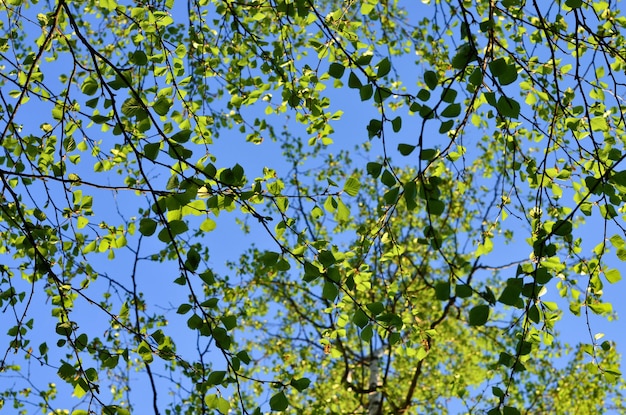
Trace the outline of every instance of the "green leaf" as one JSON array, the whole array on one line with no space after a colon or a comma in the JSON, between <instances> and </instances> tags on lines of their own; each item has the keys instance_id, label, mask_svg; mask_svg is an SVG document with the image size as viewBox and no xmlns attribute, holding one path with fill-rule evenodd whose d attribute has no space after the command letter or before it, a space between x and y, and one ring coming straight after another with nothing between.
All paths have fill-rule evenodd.
<instances>
[{"instance_id":1,"label":"green leaf","mask_svg":"<svg viewBox=\"0 0 626 415\"><path fill-rule=\"evenodd\" d=\"M403 156L407 156L413 152L416 147L415 145L403 144L399 144L398 146L398 150Z\"/></svg>"},{"instance_id":2,"label":"green leaf","mask_svg":"<svg viewBox=\"0 0 626 415\"><path fill-rule=\"evenodd\" d=\"M185 265L188 270L192 271L196 271L201 261L201 257L195 249L191 248L188 252L187 254L187 258L185 262Z\"/></svg>"},{"instance_id":3,"label":"green leaf","mask_svg":"<svg viewBox=\"0 0 626 415\"><path fill-rule=\"evenodd\" d=\"M582 7L583 3L583 1L581 0L566 0L564 4L573 9Z\"/></svg>"},{"instance_id":4,"label":"green leaf","mask_svg":"<svg viewBox=\"0 0 626 415\"><path fill-rule=\"evenodd\" d=\"M502 415L521 415L521 413L517 408L509 406L504 406L503 410Z\"/></svg>"},{"instance_id":5,"label":"green leaf","mask_svg":"<svg viewBox=\"0 0 626 415\"><path fill-rule=\"evenodd\" d=\"M360 328L364 328L369 322L370 321L366 314L359 308L355 311L355 312L352 319L353 323L356 325Z\"/></svg>"},{"instance_id":6,"label":"green leaf","mask_svg":"<svg viewBox=\"0 0 626 415\"><path fill-rule=\"evenodd\" d=\"M145 340L141 342L137 348L137 352L145 363L149 363L153 361L153 355L152 350L148 343Z\"/></svg>"},{"instance_id":7,"label":"green leaf","mask_svg":"<svg viewBox=\"0 0 626 415\"><path fill-rule=\"evenodd\" d=\"M114 0L98 0L98 3L100 7L109 11L111 11L115 10L117 6L117 2Z\"/></svg>"},{"instance_id":8,"label":"green leaf","mask_svg":"<svg viewBox=\"0 0 626 415\"><path fill-rule=\"evenodd\" d=\"M341 223L346 223L350 221L350 210L348 206L340 199L338 199L337 218L337 220Z\"/></svg>"},{"instance_id":9,"label":"green leaf","mask_svg":"<svg viewBox=\"0 0 626 415\"><path fill-rule=\"evenodd\" d=\"M247 365L248 364L251 362L251 359L246 351L241 351L237 353L237 357L245 364Z\"/></svg>"},{"instance_id":10,"label":"green leaf","mask_svg":"<svg viewBox=\"0 0 626 415\"><path fill-rule=\"evenodd\" d=\"M132 57L132 61L135 65L142 66L146 66L148 62L148 58L146 54L143 50L138 50L133 53Z\"/></svg>"},{"instance_id":11,"label":"green leaf","mask_svg":"<svg viewBox=\"0 0 626 415\"><path fill-rule=\"evenodd\" d=\"M381 163L373 162L368 162L366 166L366 170L368 174L374 178L378 178L381 172L383 167Z\"/></svg>"},{"instance_id":12,"label":"green leaf","mask_svg":"<svg viewBox=\"0 0 626 415\"><path fill-rule=\"evenodd\" d=\"M513 83L517 78L517 70L515 64L508 64L504 58L499 58L489 63L489 68L493 75L497 77L500 84L503 85L507 85Z\"/></svg>"},{"instance_id":13,"label":"green leaf","mask_svg":"<svg viewBox=\"0 0 626 415\"><path fill-rule=\"evenodd\" d=\"M383 172L381 179L381 182L387 186L387 187L391 187L395 185L396 184L396 180L392 173L388 170L386 168Z\"/></svg>"},{"instance_id":14,"label":"green leaf","mask_svg":"<svg viewBox=\"0 0 626 415\"><path fill-rule=\"evenodd\" d=\"M556 221L552 228L552 232L554 235L563 236L571 235L573 226L571 222L566 220L560 220Z\"/></svg>"},{"instance_id":15,"label":"green leaf","mask_svg":"<svg viewBox=\"0 0 626 415\"><path fill-rule=\"evenodd\" d=\"M511 278L507 280L507 285L503 291L498 301L502 304L519 307L517 308L523 307L523 301L521 298L521 294L523 286L523 279L519 278Z\"/></svg>"},{"instance_id":16,"label":"green leaf","mask_svg":"<svg viewBox=\"0 0 626 415\"><path fill-rule=\"evenodd\" d=\"M402 124L402 119L400 116L396 116L391 122L393 131L397 133L398 132L401 130Z\"/></svg>"},{"instance_id":17,"label":"green leaf","mask_svg":"<svg viewBox=\"0 0 626 415\"><path fill-rule=\"evenodd\" d=\"M612 313L613 312L613 308L611 303L606 303L596 302L598 303L594 303L588 304L589 309L593 311L595 314L602 315L607 315Z\"/></svg>"},{"instance_id":18,"label":"green leaf","mask_svg":"<svg viewBox=\"0 0 626 415\"><path fill-rule=\"evenodd\" d=\"M363 328L360 333L360 338L364 341L369 343L371 340L373 336L373 330L372 325L369 324Z\"/></svg>"},{"instance_id":19,"label":"green leaf","mask_svg":"<svg viewBox=\"0 0 626 415\"><path fill-rule=\"evenodd\" d=\"M205 396L204 401L209 409L215 409L224 415L228 414L230 409L230 405L228 401L220 396L214 394L210 394Z\"/></svg>"},{"instance_id":20,"label":"green leaf","mask_svg":"<svg viewBox=\"0 0 626 415\"><path fill-rule=\"evenodd\" d=\"M360 13L364 15L368 15L374 10L377 3L378 2L370 1L363 1L361 4Z\"/></svg>"},{"instance_id":21,"label":"green leaf","mask_svg":"<svg viewBox=\"0 0 626 415\"><path fill-rule=\"evenodd\" d=\"M426 85L429 89L433 90L437 87L438 83L438 78L437 74L433 71L426 71L424 74L424 81Z\"/></svg>"},{"instance_id":22,"label":"green leaf","mask_svg":"<svg viewBox=\"0 0 626 415\"><path fill-rule=\"evenodd\" d=\"M443 117L450 118L452 118L457 117L461 112L461 105L459 104L454 103L449 105L439 114Z\"/></svg>"},{"instance_id":23,"label":"green leaf","mask_svg":"<svg viewBox=\"0 0 626 415\"><path fill-rule=\"evenodd\" d=\"M184 303L179 306L177 310L177 314L185 314L192 309L192 306L190 304Z\"/></svg>"},{"instance_id":24,"label":"green leaf","mask_svg":"<svg viewBox=\"0 0 626 415\"><path fill-rule=\"evenodd\" d=\"M482 84L483 80L483 73L480 67L476 67L473 71L469 78L469 80L470 84L476 87L480 86Z\"/></svg>"},{"instance_id":25,"label":"green leaf","mask_svg":"<svg viewBox=\"0 0 626 415\"><path fill-rule=\"evenodd\" d=\"M604 271L605 278L606 278L609 283L616 283L620 281L621 279L621 274L619 270L615 269L609 269Z\"/></svg>"},{"instance_id":26,"label":"green leaf","mask_svg":"<svg viewBox=\"0 0 626 415\"><path fill-rule=\"evenodd\" d=\"M167 97L161 96L153 103L152 107L157 114L161 116L167 115L170 109L173 104L173 101Z\"/></svg>"},{"instance_id":27,"label":"green leaf","mask_svg":"<svg viewBox=\"0 0 626 415\"><path fill-rule=\"evenodd\" d=\"M209 386L218 385L222 383L225 377L227 372L225 371L214 371L209 374L209 375L206 381L208 387Z\"/></svg>"},{"instance_id":28,"label":"green leaf","mask_svg":"<svg viewBox=\"0 0 626 415\"><path fill-rule=\"evenodd\" d=\"M75 341L75 344L78 351L83 350L88 344L88 336L84 333L80 334Z\"/></svg>"},{"instance_id":29,"label":"green leaf","mask_svg":"<svg viewBox=\"0 0 626 415\"><path fill-rule=\"evenodd\" d=\"M333 283L329 281L325 281L324 284L322 293L322 297L327 300L332 302L336 299L339 292L338 287Z\"/></svg>"},{"instance_id":30,"label":"green leaf","mask_svg":"<svg viewBox=\"0 0 626 415\"><path fill-rule=\"evenodd\" d=\"M388 58L384 57L386 58L383 59L376 65L378 69L377 72L377 78L379 79L385 76L389 73L391 68L391 64Z\"/></svg>"},{"instance_id":31,"label":"green leaf","mask_svg":"<svg viewBox=\"0 0 626 415\"><path fill-rule=\"evenodd\" d=\"M144 146L143 149L145 157L153 161L157 159L158 153L160 149L161 143L149 143Z\"/></svg>"},{"instance_id":32,"label":"green leaf","mask_svg":"<svg viewBox=\"0 0 626 415\"><path fill-rule=\"evenodd\" d=\"M426 101L430 99L431 94L428 90L424 89L421 89L418 93L416 97L422 101ZM436 84L435 85L436 87Z\"/></svg>"},{"instance_id":33,"label":"green leaf","mask_svg":"<svg viewBox=\"0 0 626 415\"><path fill-rule=\"evenodd\" d=\"M492 387L492 392L496 397L501 398L505 396L505 395L504 391L500 388L495 386Z\"/></svg>"},{"instance_id":34,"label":"green leaf","mask_svg":"<svg viewBox=\"0 0 626 415\"><path fill-rule=\"evenodd\" d=\"M441 98L443 102L450 103L454 103L458 94L456 90L448 88L449 89L445 89L441 95Z\"/></svg>"},{"instance_id":35,"label":"green leaf","mask_svg":"<svg viewBox=\"0 0 626 415\"><path fill-rule=\"evenodd\" d=\"M297 391L301 392L305 390L309 387L311 383L310 379L309 379L305 377L297 379L293 378L290 383L290 385L296 389Z\"/></svg>"},{"instance_id":36,"label":"green leaf","mask_svg":"<svg viewBox=\"0 0 626 415\"><path fill-rule=\"evenodd\" d=\"M454 121L452 120L449 120L442 122L440 126L439 131L440 134L444 134L450 131L454 125ZM448 153L448 157L452 158L452 153L454 152Z\"/></svg>"},{"instance_id":37,"label":"green leaf","mask_svg":"<svg viewBox=\"0 0 626 415\"><path fill-rule=\"evenodd\" d=\"M97 114L94 115L89 118L96 124L104 124L110 121L111 119L112 118L108 116L104 116Z\"/></svg>"},{"instance_id":38,"label":"green leaf","mask_svg":"<svg viewBox=\"0 0 626 415\"><path fill-rule=\"evenodd\" d=\"M451 61L452 67L456 69L463 69L467 67L469 63L477 59L477 53L473 46L467 43L465 43L458 48L454 56Z\"/></svg>"},{"instance_id":39,"label":"green leaf","mask_svg":"<svg viewBox=\"0 0 626 415\"><path fill-rule=\"evenodd\" d=\"M348 84L349 87L354 89L358 89L362 87L362 84L358 77L351 71L349 75Z\"/></svg>"},{"instance_id":40,"label":"green leaf","mask_svg":"<svg viewBox=\"0 0 626 415\"><path fill-rule=\"evenodd\" d=\"M152 219L148 218L142 218L140 221L139 230L142 235L146 236L150 236L154 234L156 230L157 224L157 222Z\"/></svg>"},{"instance_id":41,"label":"green leaf","mask_svg":"<svg viewBox=\"0 0 626 415\"><path fill-rule=\"evenodd\" d=\"M188 230L188 226L187 225L184 221L180 220L173 220L168 223L168 225L171 231L173 236L179 235L187 231Z\"/></svg>"},{"instance_id":42,"label":"green leaf","mask_svg":"<svg viewBox=\"0 0 626 415\"><path fill-rule=\"evenodd\" d=\"M149 117L149 115L145 109L145 106L140 103L133 98L127 98L122 105L121 110L124 115L128 117L135 117L139 121L145 119Z\"/></svg>"},{"instance_id":43,"label":"green leaf","mask_svg":"<svg viewBox=\"0 0 626 415\"><path fill-rule=\"evenodd\" d=\"M416 181L410 181L403 184L404 191L403 194L406 203L407 211L414 211L417 207L417 203L416 201L418 194Z\"/></svg>"},{"instance_id":44,"label":"green leaf","mask_svg":"<svg viewBox=\"0 0 626 415\"><path fill-rule=\"evenodd\" d=\"M514 99L503 96L498 99L497 106L498 111L502 116L516 119L519 118L520 110L520 104Z\"/></svg>"},{"instance_id":45,"label":"green leaf","mask_svg":"<svg viewBox=\"0 0 626 415\"><path fill-rule=\"evenodd\" d=\"M340 79L343 75L345 71L345 67L341 64L337 63L331 63L328 71L329 75L333 77L333 78Z\"/></svg>"},{"instance_id":46,"label":"green leaf","mask_svg":"<svg viewBox=\"0 0 626 415\"><path fill-rule=\"evenodd\" d=\"M353 197L357 195L361 186L361 184L359 180L354 177L350 177L346 182L344 185L343 190L344 192Z\"/></svg>"},{"instance_id":47,"label":"green leaf","mask_svg":"<svg viewBox=\"0 0 626 415\"><path fill-rule=\"evenodd\" d=\"M368 133L368 137L371 138L377 136L379 136L382 129L382 123L380 120L372 119L369 123L367 127Z\"/></svg>"},{"instance_id":48,"label":"green leaf","mask_svg":"<svg viewBox=\"0 0 626 415\"><path fill-rule=\"evenodd\" d=\"M487 305L479 305L472 308L469 313L469 326L480 326L484 325L488 320L490 312L490 307Z\"/></svg>"},{"instance_id":49,"label":"green leaf","mask_svg":"<svg viewBox=\"0 0 626 415\"><path fill-rule=\"evenodd\" d=\"M210 218L206 218L201 224L200 226L200 230L204 232L210 232L214 230L217 226L216 222Z\"/></svg>"},{"instance_id":50,"label":"green leaf","mask_svg":"<svg viewBox=\"0 0 626 415\"><path fill-rule=\"evenodd\" d=\"M230 315L226 316L222 316L219 320L223 323L226 330L231 330L236 327L237 327L237 317L233 315Z\"/></svg>"},{"instance_id":51,"label":"green leaf","mask_svg":"<svg viewBox=\"0 0 626 415\"><path fill-rule=\"evenodd\" d=\"M93 95L97 92L99 88L99 84L97 80L91 77L87 77L89 78L86 78L81 87L81 91L85 94L89 96Z\"/></svg>"},{"instance_id":52,"label":"green leaf","mask_svg":"<svg viewBox=\"0 0 626 415\"><path fill-rule=\"evenodd\" d=\"M450 298L450 284L449 282L443 283L445 282L440 282L435 285L435 297L440 301L448 301Z\"/></svg>"},{"instance_id":53,"label":"green leaf","mask_svg":"<svg viewBox=\"0 0 626 415\"><path fill-rule=\"evenodd\" d=\"M462 298L468 298L472 296L473 292L473 291L470 286L469 286L465 284L457 284L455 288L455 293L457 297Z\"/></svg>"},{"instance_id":54,"label":"green leaf","mask_svg":"<svg viewBox=\"0 0 626 415\"><path fill-rule=\"evenodd\" d=\"M337 201L334 197L330 196L325 200L324 206L325 210L333 214L336 210L338 205Z\"/></svg>"},{"instance_id":55,"label":"green leaf","mask_svg":"<svg viewBox=\"0 0 626 415\"><path fill-rule=\"evenodd\" d=\"M321 272L319 268L313 264L308 261L304 263L304 276L303 278L305 282L309 282L314 280L320 277L321 276Z\"/></svg>"},{"instance_id":56,"label":"green leaf","mask_svg":"<svg viewBox=\"0 0 626 415\"><path fill-rule=\"evenodd\" d=\"M196 330L202 327L204 323L203 319L198 315L197 314L193 314L187 321L187 326L191 329Z\"/></svg>"},{"instance_id":57,"label":"green leaf","mask_svg":"<svg viewBox=\"0 0 626 415\"><path fill-rule=\"evenodd\" d=\"M359 92L361 101L365 101L371 98L373 94L373 88L371 84L367 84L360 87L360 91Z\"/></svg>"},{"instance_id":58,"label":"green leaf","mask_svg":"<svg viewBox=\"0 0 626 415\"><path fill-rule=\"evenodd\" d=\"M370 62L373 57L373 54L370 52L365 52L365 53L358 57L356 61L357 65L364 66L369 65Z\"/></svg>"},{"instance_id":59,"label":"green leaf","mask_svg":"<svg viewBox=\"0 0 626 415\"><path fill-rule=\"evenodd\" d=\"M390 206L396 204L398 200L398 197L400 189L397 185L387 191L383 196L383 201L384 199L385 204Z\"/></svg>"},{"instance_id":60,"label":"green leaf","mask_svg":"<svg viewBox=\"0 0 626 415\"><path fill-rule=\"evenodd\" d=\"M335 257L334 256L331 251L325 250L321 250L318 254L317 258L320 263L326 268L328 268L333 265L336 261Z\"/></svg>"},{"instance_id":61,"label":"green leaf","mask_svg":"<svg viewBox=\"0 0 626 415\"><path fill-rule=\"evenodd\" d=\"M422 149L420 153L420 159L423 160L430 161L434 159L439 153L438 150L434 149Z\"/></svg>"},{"instance_id":62,"label":"green leaf","mask_svg":"<svg viewBox=\"0 0 626 415\"><path fill-rule=\"evenodd\" d=\"M188 141L193 131L186 129L178 132L171 136L170 139L179 143L184 143Z\"/></svg>"},{"instance_id":63,"label":"green leaf","mask_svg":"<svg viewBox=\"0 0 626 415\"><path fill-rule=\"evenodd\" d=\"M385 309L384 305L380 302L374 302L366 305L366 308L375 316L376 316L382 313Z\"/></svg>"},{"instance_id":64,"label":"green leaf","mask_svg":"<svg viewBox=\"0 0 626 415\"><path fill-rule=\"evenodd\" d=\"M376 89L374 96L374 102L377 103L381 103L385 101L388 97L392 95L392 93L389 89L385 88L379 88L381 87L377 88Z\"/></svg>"},{"instance_id":65,"label":"green leaf","mask_svg":"<svg viewBox=\"0 0 626 415\"><path fill-rule=\"evenodd\" d=\"M270 407L273 411L284 411L289 405L289 403L283 391L281 391L272 396L269 401Z\"/></svg>"},{"instance_id":66,"label":"green leaf","mask_svg":"<svg viewBox=\"0 0 626 415\"><path fill-rule=\"evenodd\" d=\"M434 199L428 199L427 202L427 210L429 214L433 215L438 216L442 215L445 209L445 205L442 201Z\"/></svg>"}]
</instances>

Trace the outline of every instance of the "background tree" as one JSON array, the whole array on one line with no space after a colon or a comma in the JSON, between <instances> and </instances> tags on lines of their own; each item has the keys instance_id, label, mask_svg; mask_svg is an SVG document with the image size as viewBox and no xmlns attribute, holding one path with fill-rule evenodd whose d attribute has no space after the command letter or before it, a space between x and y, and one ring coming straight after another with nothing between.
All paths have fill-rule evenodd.
<instances>
[{"instance_id":1,"label":"background tree","mask_svg":"<svg viewBox=\"0 0 626 415\"><path fill-rule=\"evenodd\" d=\"M625 18L616 3L605 1L402 1L218 0L118 2L111 0L40 3L10 0L0 5L0 107L1 253L0 303L6 328L0 360L0 406L24 413L186 414L279 412L308 414L531 413L592 413L624 410L616 333L598 334L596 317L616 318L610 299L621 279L618 261L626 258L623 203L626 197L624 94L626 85ZM562 317L578 316L578 331L561 336Z\"/></svg>"}]
</instances>

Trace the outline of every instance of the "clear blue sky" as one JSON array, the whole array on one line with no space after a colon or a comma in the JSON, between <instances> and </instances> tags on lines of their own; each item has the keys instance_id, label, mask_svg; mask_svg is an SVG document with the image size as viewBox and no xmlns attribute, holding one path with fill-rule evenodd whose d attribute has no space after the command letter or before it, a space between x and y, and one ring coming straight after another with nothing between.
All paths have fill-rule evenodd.
<instances>
[{"instance_id":1,"label":"clear blue sky","mask_svg":"<svg viewBox=\"0 0 626 415\"><path fill-rule=\"evenodd\" d=\"M262 176L263 167L270 166L284 175L290 167L283 162L277 144L267 141L260 145L247 143L244 136L234 130L223 134L211 148L221 167L238 163L244 166L248 177ZM251 244L276 250L273 242L259 224L250 221L252 233L245 235L234 221L236 215L220 215L217 229L207 235L205 242L210 251L209 263L217 273L230 273L223 263L237 260L240 253ZM138 278L143 284L147 300L168 310L170 335L176 339L176 334L187 335L186 318L175 315L175 307L188 292L171 284L179 271L175 263L159 264L143 261ZM359 142L368 138L365 127L369 118L376 117L377 111L368 103L360 103L358 91L345 89L333 94L334 107L345 112L343 119L335 124L334 144L327 150L351 149ZM97 216L91 221L117 219L116 205L128 216L135 215L136 197L130 192L120 192L114 200L109 192L97 192L93 201ZM567 306L558 296L552 284L544 299L558 302L565 311L561 322L558 327L565 341L573 343L590 341L585 317L575 317L567 310ZM52 347L57 337L54 333L54 319L48 317L49 303L39 285L29 313L37 317L34 346L38 346L38 339L45 341ZM484 263L495 266L527 258L532 250L524 240L529 235L523 230L511 245L497 245L492 253L484 259ZM109 262L105 257L89 256L93 266L103 270L112 278L128 281L133 255L127 251L118 251L114 262ZM590 319L592 334L604 332L607 339L617 341L619 352L626 353L626 336L619 322L610 322L592 315ZM94 313L88 303L78 306L77 323L81 326L100 333L106 330L108 322L102 319L102 313ZM138 414L150 409L150 401L141 402L147 392L147 377L142 373L134 373L133 378L133 400ZM579 231L585 240L584 250L588 252L599 242L602 222L592 219ZM419 120L404 118L405 126L400 134L389 136L389 148L393 150L398 143L412 143ZM39 112L28 111L18 114L26 132L31 130L36 133L41 122L49 122L47 110ZM626 312L626 304L620 301L625 282L621 282L606 289L606 300L612 302L617 315ZM44 385L51 381L62 387L62 383L52 377L53 372L42 368L32 361L29 370L35 383ZM421 76L424 68L415 67L411 60L397 65L400 71L406 73L406 79ZM144 239L143 252L149 253L161 249L161 242L152 239ZM193 353L195 344L177 343L180 354ZM305 141L308 137L301 127L291 120L288 127L301 135ZM23 380L8 378L0 374L0 384L22 384ZM9 319L0 319L0 333L5 333L13 321ZM516 219L508 218L507 226L514 230L525 229L523 224L516 225ZM381 143L375 139L371 157L382 154ZM411 159L403 159L396 153L392 155L397 164L411 163ZM609 263L615 268L622 269L622 263L610 255ZM424 9L419 4L411 11L417 20ZM49 65L52 71L61 70L64 60ZM62 388L58 405L72 402L61 397L69 393ZM78 174L85 180L94 175L88 169ZM472 149L472 137L468 134L465 139L465 146ZM503 277L515 276L513 267L509 274L502 272ZM160 399L163 404L169 397L162 392ZM33 6L29 14L36 15L38 6ZM7 95L11 87L3 86L2 93ZM101 137L105 143L110 137L104 132ZM311 166L319 165L320 160L311 160ZM105 281L96 283L106 289ZM45 78L53 82L54 76L50 75ZM276 124L279 129L282 123L279 119ZM414 86L412 82L406 81L407 86ZM614 228L608 236L618 231Z\"/></svg>"}]
</instances>

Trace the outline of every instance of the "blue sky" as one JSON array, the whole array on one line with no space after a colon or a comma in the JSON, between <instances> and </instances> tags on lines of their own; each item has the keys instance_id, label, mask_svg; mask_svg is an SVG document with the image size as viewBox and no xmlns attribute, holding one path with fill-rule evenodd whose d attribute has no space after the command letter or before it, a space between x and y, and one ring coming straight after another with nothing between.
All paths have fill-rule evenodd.
<instances>
[{"instance_id":1,"label":"blue sky","mask_svg":"<svg viewBox=\"0 0 626 415\"><path fill-rule=\"evenodd\" d=\"M258 145L247 142L242 134L232 131L223 133L211 148L221 167L239 163L244 166L248 177L262 176L263 167L270 166L283 175L292 167L281 161L279 145L268 140ZM218 273L232 273L223 264L228 261L237 261L241 251L253 243L262 248L277 250L271 239L258 223L250 219L251 233L243 234L235 222L236 214L222 214L217 220L218 228L207 235L204 241L210 252L208 263ZM175 307L187 293L172 284L179 271L175 263L157 264L142 260L138 280L144 284L146 298L168 311L169 329L175 337L177 325L182 327L181 333L186 333L186 318L175 315ZM366 120L377 116L377 111L368 103L360 103L358 91L345 88L333 95L334 106L344 111L343 119L335 124L334 144L328 147L329 152L353 148L356 144L367 139ZM566 310L559 328L564 340L571 342L588 342L591 334L606 333L606 338L617 342L619 351L626 352L626 339L619 322L608 322L603 318L590 315L590 334L585 317L575 317ZM506 225L514 230L523 230L510 245L496 244L493 252L483 260L486 264L495 266L528 258L532 250L525 241L528 236L526 225L510 217ZM94 196L94 207L98 216L92 220L118 220L117 209L129 217L137 214L130 207L135 207L138 199L130 192L119 192L114 195L107 191L98 191ZM37 316L33 345L38 345L37 339L54 344L54 320L47 317L47 298L38 290L33 298L30 314ZM128 282L133 255L127 249L116 252L116 261L110 262L104 257L90 256L91 264L105 271L108 276ZM395 150L398 143L410 143L415 140L414 131L421 120L404 116L405 125L401 133L387 135L387 149L393 152L394 161L399 165L412 163L411 158L402 158ZM77 306L77 322L79 326L103 332L107 329L108 320L101 320L102 314L94 313L85 302ZM592 219L577 232L584 236L584 251L589 252L603 238L599 232L603 222ZM49 122L47 109L40 112L31 110L18 114L26 132L36 133L41 123ZM139 410L150 406L149 401L141 402L146 382L144 373L133 373L133 394L139 391L132 400ZM619 291L625 284L621 282L606 289L605 297L613 304L616 314L623 314L626 306L621 300ZM30 367L34 381L44 384L52 380L60 386L62 382L50 377L51 371L43 371L33 362ZM405 80L422 76L424 68L415 67L411 61L399 66ZM153 238L142 240L142 252L151 253L160 250L163 244ZM565 311L568 307L557 295L555 288L551 285L544 299L558 302ZM307 141L308 135L292 119L287 124L291 132ZM85 180L97 176L87 169L77 167L79 175ZM374 138L372 157L382 154L381 142ZM193 354L195 344L178 343L179 351L184 355L186 347ZM469 150L468 157L472 155L472 135L465 135L464 144ZM619 269L623 266L614 256L609 256L608 264ZM12 319L0 321L0 333L5 332ZM49 64L53 72L63 66L63 60ZM506 278L514 276L515 267L501 273ZM41 194L41 187L31 187L35 199ZM95 285L105 289L107 284L103 279ZM411 12L419 16L422 10L420 6ZM110 137L105 133L101 133L105 145ZM311 160L311 166L319 166L320 160ZM12 378L6 378L7 383L23 381ZM608 232L609 236L619 231L615 228ZM167 395L161 394L162 403L167 400ZM36 14L37 5L28 12ZM407 85L413 88L413 81L406 81ZM115 183L116 177L111 175L111 184ZM168 178L162 176L157 179L163 182ZM58 405L63 405L65 400L61 398ZM2 87L4 95L9 87ZM441 137L433 137L434 144ZM280 119L276 124L278 128L281 124ZM51 74L48 79L55 79Z\"/></svg>"}]
</instances>

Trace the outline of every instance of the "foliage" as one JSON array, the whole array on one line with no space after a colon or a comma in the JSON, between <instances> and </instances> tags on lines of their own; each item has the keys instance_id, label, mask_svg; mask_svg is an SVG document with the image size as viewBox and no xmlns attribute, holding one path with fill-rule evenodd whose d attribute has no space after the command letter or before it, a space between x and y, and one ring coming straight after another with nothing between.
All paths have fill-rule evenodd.
<instances>
[{"instance_id":1,"label":"foliage","mask_svg":"<svg viewBox=\"0 0 626 415\"><path fill-rule=\"evenodd\" d=\"M0 6L0 143L0 234L0 302L5 332L0 353L0 406L20 413L187 414L276 412L314 414L472 413L476 414L583 413L624 410L616 332L597 333L598 316L610 321L617 317L609 297L622 284L618 261L625 259L626 135L623 101L626 82L626 18L614 1L438 1L234 0L148 1L85 0L48 2L9 0ZM580 329L571 332L571 315Z\"/></svg>"}]
</instances>

